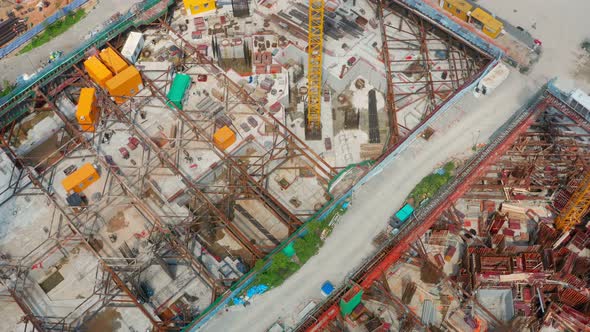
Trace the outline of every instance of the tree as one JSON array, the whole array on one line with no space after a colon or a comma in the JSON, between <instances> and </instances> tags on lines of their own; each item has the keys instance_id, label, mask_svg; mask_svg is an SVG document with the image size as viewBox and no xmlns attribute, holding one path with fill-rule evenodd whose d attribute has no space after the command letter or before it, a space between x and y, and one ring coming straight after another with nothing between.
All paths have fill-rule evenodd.
<instances>
[{"instance_id":1,"label":"tree","mask_svg":"<svg viewBox=\"0 0 590 332\"><path fill-rule=\"evenodd\" d=\"M4 80L2 89L0 91L0 98L9 94L14 90L15 86L15 84L11 84L8 80Z\"/></svg>"},{"instance_id":2,"label":"tree","mask_svg":"<svg viewBox=\"0 0 590 332\"><path fill-rule=\"evenodd\" d=\"M321 239L319 235L315 232L310 231L303 237L295 240L294 244L294 248L296 252L297 256L300 260L302 264L303 264L313 256L317 253L321 243Z\"/></svg>"},{"instance_id":3,"label":"tree","mask_svg":"<svg viewBox=\"0 0 590 332\"><path fill-rule=\"evenodd\" d=\"M277 254L273 257L269 268L265 271L259 274L256 280L257 284L262 284L266 285L270 287L275 287L279 285L288 277L296 271L300 267L295 263L282 252ZM256 262L255 269L257 264L259 268L261 268L260 264L264 265L264 263L260 263ZM258 262L262 262L261 260Z\"/></svg>"}]
</instances>

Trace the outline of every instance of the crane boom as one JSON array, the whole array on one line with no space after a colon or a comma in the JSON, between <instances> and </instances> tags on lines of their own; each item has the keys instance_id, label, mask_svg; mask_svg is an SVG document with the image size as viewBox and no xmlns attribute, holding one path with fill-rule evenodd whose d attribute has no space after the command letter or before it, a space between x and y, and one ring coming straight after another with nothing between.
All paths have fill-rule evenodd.
<instances>
[{"instance_id":1,"label":"crane boom","mask_svg":"<svg viewBox=\"0 0 590 332\"><path fill-rule=\"evenodd\" d=\"M309 0L308 51L308 94L307 117L306 132L308 139L321 139L321 109L322 87L322 69L323 47L324 21L324 0Z\"/></svg>"},{"instance_id":2,"label":"crane boom","mask_svg":"<svg viewBox=\"0 0 590 332\"><path fill-rule=\"evenodd\" d=\"M579 186L570 198L568 202L555 221L556 228L563 231L567 231L579 223L590 208L590 171L585 173L585 174Z\"/></svg>"}]
</instances>

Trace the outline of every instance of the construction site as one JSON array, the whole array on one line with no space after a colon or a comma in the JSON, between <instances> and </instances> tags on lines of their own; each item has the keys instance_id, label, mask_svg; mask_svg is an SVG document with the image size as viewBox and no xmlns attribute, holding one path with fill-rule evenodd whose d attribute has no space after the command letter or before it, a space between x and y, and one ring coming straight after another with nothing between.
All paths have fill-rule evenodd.
<instances>
[{"instance_id":1,"label":"construction site","mask_svg":"<svg viewBox=\"0 0 590 332\"><path fill-rule=\"evenodd\" d=\"M574 331L587 331L590 320L590 235L587 225L590 206L590 97L581 87L567 91L548 79L519 105L506 105L507 117L488 120L490 133L461 141L469 147L459 155L451 154L420 167L406 164L407 171L421 178L434 174L446 179L433 188L408 190L391 182L386 170L406 153L418 155L416 144L440 144L441 155L453 142L442 134L462 121L454 106L504 102L502 92L515 76L530 71L542 55L542 43L468 1L368 0L321 0L299 1L257 0L147 0L114 17L82 45L41 69L0 100L0 277L0 331ZM362 204L365 191L375 182L391 184L383 199L396 196L365 217L366 232L359 232L351 247L363 246L367 252L348 266L322 265L306 259L296 241L313 237L317 222L330 223L316 235L323 240L346 243L338 229ZM330 270L342 277L331 289L307 278L308 288L324 296L313 300L303 289L292 307L271 301L286 284L264 285L259 282L280 254L299 268L317 268L316 279L328 281L319 270ZM311 255L329 255L319 244ZM266 298L265 307L257 306L256 300ZM475 106L463 108L475 117ZM269 307L282 309L280 318Z\"/></svg>"},{"instance_id":2,"label":"construction site","mask_svg":"<svg viewBox=\"0 0 590 332\"><path fill-rule=\"evenodd\" d=\"M589 176L586 166L590 155L588 148L588 122L575 110L578 105L550 84L538 94L534 101L519 110L486 147L463 165L459 175L408 219L410 223L393 237L389 236L391 226L374 239L380 251L350 276L348 285L314 312L299 326L299 330L409 331L426 329L452 331L492 330L531 331L585 331L588 320L588 255L589 231L584 227Z\"/></svg>"}]
</instances>

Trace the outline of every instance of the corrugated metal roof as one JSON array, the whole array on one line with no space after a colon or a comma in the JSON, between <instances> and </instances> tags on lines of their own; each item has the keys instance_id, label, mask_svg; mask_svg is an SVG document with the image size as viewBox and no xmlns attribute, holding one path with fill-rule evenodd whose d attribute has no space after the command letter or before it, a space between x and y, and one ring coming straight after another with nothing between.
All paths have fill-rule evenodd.
<instances>
[{"instance_id":1,"label":"corrugated metal roof","mask_svg":"<svg viewBox=\"0 0 590 332\"><path fill-rule=\"evenodd\" d=\"M80 91L80 96L78 102L76 113L76 117L80 120L90 120L89 118L95 98L95 88L82 88Z\"/></svg>"},{"instance_id":2,"label":"corrugated metal roof","mask_svg":"<svg viewBox=\"0 0 590 332\"><path fill-rule=\"evenodd\" d=\"M425 300L423 303L421 318L422 323L427 326L432 325L435 321L435 315L436 313L435 308L431 300Z\"/></svg>"},{"instance_id":3,"label":"corrugated metal roof","mask_svg":"<svg viewBox=\"0 0 590 332\"><path fill-rule=\"evenodd\" d=\"M104 49L100 53L100 57L102 61L112 72L116 74L121 72L128 67L127 62L122 59L112 48L109 47Z\"/></svg>"},{"instance_id":4,"label":"corrugated metal roof","mask_svg":"<svg viewBox=\"0 0 590 332\"><path fill-rule=\"evenodd\" d=\"M484 24L484 25L492 30L497 31L498 29L502 29L503 25L503 23L497 20L490 14L486 12L480 8L476 8L471 14L471 17L474 18Z\"/></svg>"},{"instance_id":5,"label":"corrugated metal roof","mask_svg":"<svg viewBox=\"0 0 590 332\"><path fill-rule=\"evenodd\" d=\"M109 90L110 91L115 90L121 86L127 84L128 81L136 76L140 76L140 74L138 70L133 66L130 66L124 70L120 73L113 77L112 79L108 80L106 84Z\"/></svg>"},{"instance_id":6,"label":"corrugated metal roof","mask_svg":"<svg viewBox=\"0 0 590 332\"><path fill-rule=\"evenodd\" d=\"M571 97L580 104L587 109L590 110L590 96L579 89L577 89L572 93Z\"/></svg>"}]
</instances>

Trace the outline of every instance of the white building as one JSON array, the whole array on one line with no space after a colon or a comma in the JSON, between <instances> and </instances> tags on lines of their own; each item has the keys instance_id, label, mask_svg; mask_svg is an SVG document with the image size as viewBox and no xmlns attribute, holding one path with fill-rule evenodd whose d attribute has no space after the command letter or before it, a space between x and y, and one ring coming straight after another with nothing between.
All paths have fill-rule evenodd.
<instances>
[{"instance_id":1,"label":"white building","mask_svg":"<svg viewBox=\"0 0 590 332\"><path fill-rule=\"evenodd\" d=\"M510 71L510 69L502 63L498 63L490 72L481 79L475 89L474 93L478 98L480 94L482 95L486 95L490 94L508 78Z\"/></svg>"},{"instance_id":2,"label":"white building","mask_svg":"<svg viewBox=\"0 0 590 332\"><path fill-rule=\"evenodd\" d=\"M136 62L140 55L144 45L144 38L142 33L138 32L131 32L128 37L125 43L121 53L127 60L134 64Z\"/></svg>"}]
</instances>

